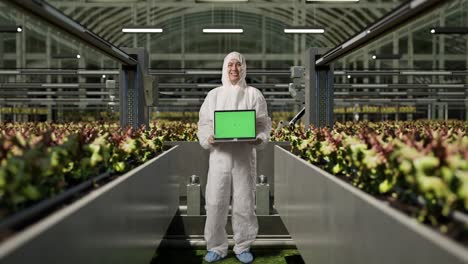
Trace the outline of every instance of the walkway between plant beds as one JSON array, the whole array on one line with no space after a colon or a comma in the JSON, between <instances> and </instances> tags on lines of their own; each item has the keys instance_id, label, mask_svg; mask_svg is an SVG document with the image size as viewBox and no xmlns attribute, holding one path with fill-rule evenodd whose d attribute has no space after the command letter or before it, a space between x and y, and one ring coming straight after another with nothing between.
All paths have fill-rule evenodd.
<instances>
[{"instance_id":1,"label":"walkway between plant beds","mask_svg":"<svg viewBox=\"0 0 468 264\"><path fill-rule=\"evenodd\" d=\"M158 249L153 258L150 264L165 264L169 263L186 264L195 264L208 263L203 259L206 252L206 250L187 249L179 249L175 248L171 249L166 248L162 249ZM254 264L304 264L304 262L300 255L299 251L294 249L255 249L251 251L255 257ZM230 250L227 257L223 260L215 263L224 264L236 264L240 263L236 258L234 252Z\"/></svg>"}]
</instances>

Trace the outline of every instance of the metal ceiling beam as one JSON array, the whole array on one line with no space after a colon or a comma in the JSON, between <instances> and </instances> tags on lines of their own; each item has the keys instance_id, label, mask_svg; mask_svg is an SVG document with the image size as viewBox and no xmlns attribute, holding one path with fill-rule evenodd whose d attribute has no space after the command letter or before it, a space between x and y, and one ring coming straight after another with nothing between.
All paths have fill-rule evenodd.
<instances>
[{"instance_id":1,"label":"metal ceiling beam","mask_svg":"<svg viewBox=\"0 0 468 264\"><path fill-rule=\"evenodd\" d=\"M135 23L125 11L120 14L126 14L123 18L128 18L126 23L122 20L117 20L110 24L104 16L96 14L101 14L103 10L110 10L117 7L130 8L137 8L143 10L138 12L137 18L143 17L147 15L148 5L141 5L137 3L130 3L125 6L105 4L97 6L91 7L89 2L86 6L80 8L89 10L86 17L82 17L81 12L79 12L75 15L69 11L69 14L76 19L80 19L80 22L111 42L122 44L119 38L122 39L122 35L120 29L123 24L134 23L138 24L138 18ZM174 4L168 5L158 2L157 8L150 7L151 17L152 23L159 24L170 18L199 12L206 11L206 5L189 4L185 5L178 3L176 10ZM291 24L290 15L284 15L283 9L292 8L293 4L284 5L284 7L270 4L263 6L259 6L249 3L248 9L241 6L239 8L239 12L253 12L254 14L263 13L269 17L280 16L279 20ZM307 4L305 9L312 9L317 10L313 20L320 23L320 17L325 16L323 21L330 21L337 17L325 14L327 9L338 10L343 7L340 5L323 5L320 7L313 6L307 7ZM354 12L361 11L366 14L372 11L370 6L366 4L364 7L361 5L350 5L355 8L346 9L354 16ZM103 32L96 30L96 27L87 23L88 19L94 21L95 24L103 24ZM394 4L385 5L379 4L379 10L388 10L393 8ZM329 30L324 38L328 39L330 35L341 31ZM341 37L337 40L331 41L327 46L334 45L341 40L346 38ZM362 21L363 24L370 24L373 20ZM354 23L345 23L344 25L348 27ZM224 5L218 8L232 8ZM165 10L170 8L174 9L167 13ZM348 30L349 34L357 31L355 30ZM64 9L63 5L57 5ZM362 19L356 18L356 22ZM338 30L343 27L337 27ZM360 25L357 29L362 28ZM115 20L115 16L111 18Z\"/></svg>"},{"instance_id":2,"label":"metal ceiling beam","mask_svg":"<svg viewBox=\"0 0 468 264\"><path fill-rule=\"evenodd\" d=\"M316 65L318 66L330 64L332 62L349 54L353 51L369 43L375 39L384 35L410 21L426 13L441 4L447 2L440 0L412 0L395 9L378 21L363 31L357 34L333 49L326 53L316 60Z\"/></svg>"},{"instance_id":3,"label":"metal ceiling beam","mask_svg":"<svg viewBox=\"0 0 468 264\"><path fill-rule=\"evenodd\" d=\"M416 32L424 28L430 29L429 28L434 25L434 17L426 17L425 19L419 20L415 23L406 26L398 30L399 38L404 37L408 37L412 32ZM393 38L381 38L367 45L369 50L377 49L388 44L392 43ZM434 58L430 56L438 56L438 54L427 55L417 54L413 55L414 60L431 60ZM352 52L349 56L345 57L351 61L355 60L359 60L362 56L360 50ZM464 59L457 54L445 54L444 57L447 60L462 60ZM452 16L461 10L455 9L451 9L451 10L443 12L443 14L446 18ZM409 59L404 57L401 59ZM428 34L428 37L433 37ZM455 0L451 2L456 2Z\"/></svg>"},{"instance_id":4,"label":"metal ceiling beam","mask_svg":"<svg viewBox=\"0 0 468 264\"><path fill-rule=\"evenodd\" d=\"M290 7L294 6L295 2L287 1L278 1L274 3L268 0L251 2L243 4L235 3L195 3L195 1L156 1L149 1L160 7L173 7L175 6L192 8L196 7L211 8L213 7L218 8L231 8L234 6L237 8L247 7L245 8L260 7ZM104 3L81 1L73 1L75 2L60 0L49 0L48 2L59 9L63 9L69 7L93 8L100 7L120 7L143 6L148 7L148 2L146 1L137 3L129 1L127 2L114 2ZM385 8L389 9L395 6L394 2L384 1L377 1L365 4L365 8ZM325 8L343 8L343 3L322 3L318 8L316 4L306 4L306 8L314 8L318 9ZM346 9L359 9L363 8L363 5L359 4L346 5Z\"/></svg>"},{"instance_id":5,"label":"metal ceiling beam","mask_svg":"<svg viewBox=\"0 0 468 264\"><path fill-rule=\"evenodd\" d=\"M18 0L12 1L8 1L8 3L22 9L63 30L87 44L96 49L126 65L136 65L137 61L121 50L84 27L61 12L43 0Z\"/></svg>"}]
</instances>

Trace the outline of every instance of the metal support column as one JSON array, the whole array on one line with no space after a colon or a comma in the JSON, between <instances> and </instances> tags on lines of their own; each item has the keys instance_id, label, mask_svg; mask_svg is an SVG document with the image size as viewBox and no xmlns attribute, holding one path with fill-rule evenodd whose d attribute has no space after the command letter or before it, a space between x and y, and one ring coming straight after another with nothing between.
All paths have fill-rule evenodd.
<instances>
[{"instance_id":1,"label":"metal support column","mask_svg":"<svg viewBox=\"0 0 468 264\"><path fill-rule=\"evenodd\" d=\"M51 28L49 27L47 28L46 37L46 64L48 69L52 68L51 56L52 58L52 47ZM48 103L47 108L47 114L46 121L48 122L52 122L53 120L53 114L52 105ZM46 82L48 83L52 83L52 77L49 73L46 77ZM47 99L49 100L53 97L49 94L52 90L49 88L47 88L48 96L47 94Z\"/></svg>"},{"instance_id":2,"label":"metal support column","mask_svg":"<svg viewBox=\"0 0 468 264\"><path fill-rule=\"evenodd\" d=\"M413 31L409 31L408 36L408 66L410 69L414 69L414 52ZM412 75L407 77L408 84L413 84L414 82L414 75L413 77ZM408 113L407 116L407 120L413 120L413 115L412 113ZM413 89L408 89L408 93L411 94L413 93ZM413 98L413 95L409 95L408 98ZM414 105L415 107L416 109L416 105Z\"/></svg>"},{"instance_id":3,"label":"metal support column","mask_svg":"<svg viewBox=\"0 0 468 264\"><path fill-rule=\"evenodd\" d=\"M256 196L255 194L256 200L256 215L269 215L270 205L270 186L267 181L267 177L261 174L258 178L258 182L256 185Z\"/></svg>"},{"instance_id":4,"label":"metal support column","mask_svg":"<svg viewBox=\"0 0 468 264\"><path fill-rule=\"evenodd\" d=\"M145 48L120 48L125 52L130 55L130 57L138 61L137 65L122 65L120 75L120 83L119 87L120 95L120 123L121 127L130 126L136 129L143 125L147 128L149 127L149 108L146 104L145 99L145 91L144 86L145 80L145 76L148 72L148 61L149 57Z\"/></svg>"},{"instance_id":5,"label":"metal support column","mask_svg":"<svg viewBox=\"0 0 468 264\"><path fill-rule=\"evenodd\" d=\"M428 106L427 109L427 119L432 120L430 119L435 119L435 107L434 103L431 103L426 106Z\"/></svg>"},{"instance_id":6,"label":"metal support column","mask_svg":"<svg viewBox=\"0 0 468 264\"><path fill-rule=\"evenodd\" d=\"M316 66L316 61L321 55L317 48L310 48L306 51L305 64L306 69L305 76L305 102L306 106L305 121L305 127L312 125L316 127L333 126L333 65L331 64Z\"/></svg>"},{"instance_id":7,"label":"metal support column","mask_svg":"<svg viewBox=\"0 0 468 264\"><path fill-rule=\"evenodd\" d=\"M465 101L465 121L468 122L468 102Z\"/></svg>"},{"instance_id":8,"label":"metal support column","mask_svg":"<svg viewBox=\"0 0 468 264\"><path fill-rule=\"evenodd\" d=\"M436 114L436 119L439 120L447 120L448 118L448 104L446 103L434 103L435 107L434 111Z\"/></svg>"},{"instance_id":9,"label":"metal support column","mask_svg":"<svg viewBox=\"0 0 468 264\"><path fill-rule=\"evenodd\" d=\"M0 68L4 68L4 59L5 55L4 50L4 40L0 41ZM3 109L6 109L3 107L5 106L0 103L0 123L2 123L4 118L3 117ZM7 80L7 77L6 78Z\"/></svg>"}]
</instances>

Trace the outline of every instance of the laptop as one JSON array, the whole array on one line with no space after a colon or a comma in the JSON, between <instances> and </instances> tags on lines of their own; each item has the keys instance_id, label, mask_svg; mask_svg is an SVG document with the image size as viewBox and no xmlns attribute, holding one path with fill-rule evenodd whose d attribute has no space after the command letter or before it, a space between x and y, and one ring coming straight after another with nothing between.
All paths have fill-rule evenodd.
<instances>
[{"instance_id":1,"label":"laptop","mask_svg":"<svg viewBox=\"0 0 468 264\"><path fill-rule=\"evenodd\" d=\"M214 142L244 142L255 141L256 137L256 110L220 110L214 112Z\"/></svg>"}]
</instances>

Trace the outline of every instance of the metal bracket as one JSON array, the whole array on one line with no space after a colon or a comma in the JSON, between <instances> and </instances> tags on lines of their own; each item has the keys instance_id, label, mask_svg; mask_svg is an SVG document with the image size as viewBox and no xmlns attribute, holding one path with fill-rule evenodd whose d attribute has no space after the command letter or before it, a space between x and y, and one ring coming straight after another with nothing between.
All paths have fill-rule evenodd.
<instances>
[{"instance_id":1,"label":"metal bracket","mask_svg":"<svg viewBox=\"0 0 468 264\"><path fill-rule=\"evenodd\" d=\"M187 184L187 215L200 215L201 213L201 190L199 178L197 175L191 175L189 178L189 184Z\"/></svg>"}]
</instances>

